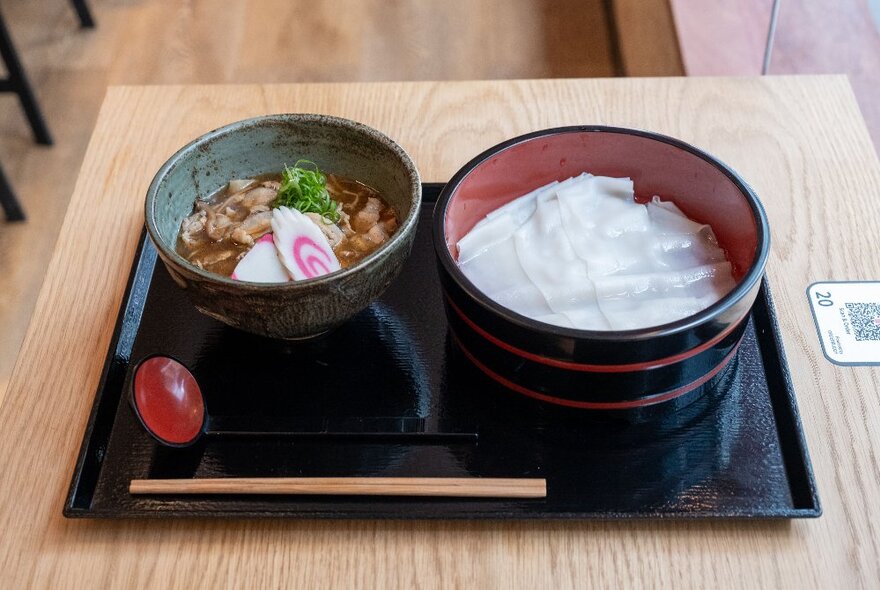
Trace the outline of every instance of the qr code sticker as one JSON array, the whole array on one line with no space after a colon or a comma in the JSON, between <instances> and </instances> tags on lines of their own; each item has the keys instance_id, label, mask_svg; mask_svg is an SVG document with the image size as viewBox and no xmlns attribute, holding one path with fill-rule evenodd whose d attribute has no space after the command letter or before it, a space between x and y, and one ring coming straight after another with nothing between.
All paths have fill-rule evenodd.
<instances>
[{"instance_id":1,"label":"qr code sticker","mask_svg":"<svg viewBox=\"0 0 880 590\"><path fill-rule=\"evenodd\" d=\"M857 341L880 341L880 303L846 303L855 337Z\"/></svg>"}]
</instances>

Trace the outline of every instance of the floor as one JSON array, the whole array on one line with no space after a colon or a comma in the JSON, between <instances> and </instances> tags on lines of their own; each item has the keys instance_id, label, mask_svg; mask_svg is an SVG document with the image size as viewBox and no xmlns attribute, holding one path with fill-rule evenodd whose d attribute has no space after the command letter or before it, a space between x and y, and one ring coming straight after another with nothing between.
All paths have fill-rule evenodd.
<instances>
[{"instance_id":1,"label":"floor","mask_svg":"<svg viewBox=\"0 0 880 590\"><path fill-rule=\"evenodd\" d=\"M99 26L96 30L80 30L67 0L0 0L0 6L56 140L53 148L35 145L14 96L0 94L0 160L30 218L25 224L0 224L0 403L18 353L106 87L119 84L407 80L610 76L613 72L610 38L601 0L90 0Z\"/></svg>"},{"instance_id":2,"label":"floor","mask_svg":"<svg viewBox=\"0 0 880 590\"><path fill-rule=\"evenodd\" d=\"M832 4L825 0L780 0L775 41L768 72L772 75L807 74L847 74L875 147L880 148L880 101L876 98L880 85L880 0L836 0ZM672 11L685 73L694 76L753 76L761 73L773 0L668 0Z\"/></svg>"}]
</instances>

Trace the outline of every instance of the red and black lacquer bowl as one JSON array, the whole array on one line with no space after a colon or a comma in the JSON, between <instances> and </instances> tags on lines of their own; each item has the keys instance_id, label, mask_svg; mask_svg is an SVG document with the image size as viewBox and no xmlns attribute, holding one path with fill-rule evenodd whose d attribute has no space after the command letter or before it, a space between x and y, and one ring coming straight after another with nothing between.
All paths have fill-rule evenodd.
<instances>
[{"instance_id":1,"label":"red and black lacquer bowl","mask_svg":"<svg viewBox=\"0 0 880 590\"><path fill-rule=\"evenodd\" d=\"M651 132L599 126L578 126L543 130L512 139L481 153L456 174L441 193L434 212L433 236L447 313L453 337L462 353L483 373L506 388L548 403L575 408L615 412L682 407L715 386L732 366L760 286L769 250L769 232L766 214L754 193L732 169L708 154L684 142ZM587 331L554 326L533 320L500 306L477 289L458 269L456 243L486 214L513 199L549 182L565 179L585 171L597 175L633 178L637 199L645 200L655 195L673 202L695 221L710 224L733 264L736 287L716 304L692 316L660 326L630 331Z\"/></svg>"}]
</instances>

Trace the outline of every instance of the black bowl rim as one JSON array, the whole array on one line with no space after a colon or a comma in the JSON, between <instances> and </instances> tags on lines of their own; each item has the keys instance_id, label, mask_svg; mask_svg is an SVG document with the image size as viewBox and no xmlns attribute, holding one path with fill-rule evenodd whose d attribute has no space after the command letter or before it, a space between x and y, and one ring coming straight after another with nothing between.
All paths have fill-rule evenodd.
<instances>
[{"instance_id":1,"label":"black bowl rim","mask_svg":"<svg viewBox=\"0 0 880 590\"><path fill-rule=\"evenodd\" d=\"M576 125L551 128L527 133L502 142L484 151L465 164L446 184L438 197L433 214L432 229L435 252L445 271L471 299L491 313L518 327L566 338L606 341L643 341L682 333L703 325L726 312L750 293L763 276L770 249L770 233L766 212L756 194L738 173L710 154L681 140L654 132L630 128L600 125ZM716 303L697 313L677 321L641 329L613 331L583 330L552 325L523 316L497 303L481 292L459 269L446 244L445 227L446 212L451 199L463 181L479 166L491 157L515 146L541 137L584 132L607 133L630 135L667 144L680 149L711 164L731 180L745 197L753 213L757 227L757 251L753 263L737 286Z\"/></svg>"},{"instance_id":2,"label":"black bowl rim","mask_svg":"<svg viewBox=\"0 0 880 590\"><path fill-rule=\"evenodd\" d=\"M164 162L151 181L145 201L145 225L152 242L164 257L199 277L230 286L259 290L295 290L308 286L341 280L384 259L384 255L396 244L398 248L409 233L414 232L418 222L422 199L421 181L419 172L412 158L398 143L377 129L347 118L314 113L277 113L242 119L212 130L194 139L179 149ZM202 269L191 263L177 253L175 248L168 247L161 238L150 213L158 193L159 184L183 155L245 126L254 127L273 121L291 121L326 122L361 132L382 142L403 161L411 172L409 180L414 202L408 216L388 242L352 266L313 278L282 283L267 283L238 280Z\"/></svg>"}]
</instances>

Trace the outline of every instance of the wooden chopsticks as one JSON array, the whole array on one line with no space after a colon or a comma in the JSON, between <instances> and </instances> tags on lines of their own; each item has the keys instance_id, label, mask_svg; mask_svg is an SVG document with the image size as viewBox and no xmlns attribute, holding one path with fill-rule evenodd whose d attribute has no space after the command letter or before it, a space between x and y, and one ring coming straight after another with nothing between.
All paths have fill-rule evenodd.
<instances>
[{"instance_id":1,"label":"wooden chopsticks","mask_svg":"<svg viewBox=\"0 0 880 590\"><path fill-rule=\"evenodd\" d=\"M545 498L547 493L545 479L517 478L461 478L417 477L335 477L283 478L158 479L132 480L129 488L130 494L252 494L409 496L523 498Z\"/></svg>"}]
</instances>

